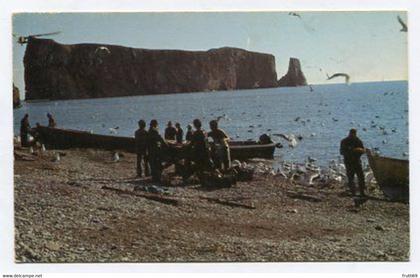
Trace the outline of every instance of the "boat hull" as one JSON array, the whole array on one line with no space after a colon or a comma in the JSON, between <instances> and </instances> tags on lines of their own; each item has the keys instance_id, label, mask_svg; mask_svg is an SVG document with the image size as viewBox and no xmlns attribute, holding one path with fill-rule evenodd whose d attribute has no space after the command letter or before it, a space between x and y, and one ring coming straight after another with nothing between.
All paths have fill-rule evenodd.
<instances>
[{"instance_id":1,"label":"boat hull","mask_svg":"<svg viewBox=\"0 0 420 278\"><path fill-rule=\"evenodd\" d=\"M394 200L409 201L409 160L404 160L379 156L375 154L369 150L367 150L367 153L369 164L372 169L375 178L379 186L383 192L389 199Z\"/></svg>"},{"instance_id":2,"label":"boat hull","mask_svg":"<svg viewBox=\"0 0 420 278\"><path fill-rule=\"evenodd\" d=\"M117 150L135 153L135 140L131 137L126 137L94 134L82 131L53 128L38 126L36 129L41 141L45 144L47 148L67 149L70 148L92 148L110 150ZM259 144L254 141L232 141L230 144L231 159L244 160L254 158L260 158L271 159L274 157L275 145L274 143L266 144Z\"/></svg>"}]
</instances>

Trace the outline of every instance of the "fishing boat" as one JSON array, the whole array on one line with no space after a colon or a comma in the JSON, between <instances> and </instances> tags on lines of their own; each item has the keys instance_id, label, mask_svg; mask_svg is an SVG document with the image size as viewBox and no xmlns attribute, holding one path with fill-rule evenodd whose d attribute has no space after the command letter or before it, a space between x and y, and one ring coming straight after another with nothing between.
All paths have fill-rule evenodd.
<instances>
[{"instance_id":1,"label":"fishing boat","mask_svg":"<svg viewBox=\"0 0 420 278\"><path fill-rule=\"evenodd\" d=\"M385 195L387 197L392 200L408 201L409 197L409 161L400 159L386 157L380 156L371 151L372 150L367 149L366 153L367 153L369 164L373 172L375 178L379 186Z\"/></svg>"},{"instance_id":2,"label":"fishing boat","mask_svg":"<svg viewBox=\"0 0 420 278\"><path fill-rule=\"evenodd\" d=\"M74 130L54 128L51 128L43 126L36 126L35 131L40 141L44 143L47 148L67 149L70 148L92 148L110 150L119 150L134 153L135 151L135 141L133 137L126 137L107 135L94 134L89 132ZM231 141L229 144L231 156L232 159L244 160L252 158L260 158L271 159L273 158L276 145L275 143L262 144L255 141ZM171 145L175 147L175 144ZM183 147L178 145L177 147Z\"/></svg>"}]
</instances>

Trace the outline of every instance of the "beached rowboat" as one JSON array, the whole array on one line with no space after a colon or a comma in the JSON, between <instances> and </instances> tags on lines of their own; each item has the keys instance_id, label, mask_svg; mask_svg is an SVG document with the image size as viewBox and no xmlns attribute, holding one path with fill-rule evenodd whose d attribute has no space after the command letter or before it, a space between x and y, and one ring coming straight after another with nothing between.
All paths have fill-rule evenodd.
<instances>
[{"instance_id":1,"label":"beached rowboat","mask_svg":"<svg viewBox=\"0 0 420 278\"><path fill-rule=\"evenodd\" d=\"M380 156L367 149L366 153L367 153L369 164L372 169L375 178L379 186L384 193L387 197L393 200L399 200L408 201L409 197L409 161L407 160L398 159Z\"/></svg>"},{"instance_id":2,"label":"beached rowboat","mask_svg":"<svg viewBox=\"0 0 420 278\"><path fill-rule=\"evenodd\" d=\"M135 140L131 137L126 137L106 135L94 134L88 132L73 130L55 128L51 128L43 126L38 126L35 129L39 136L41 141L45 144L47 148L56 148L60 149L75 148L93 148L109 150L120 150L135 153ZM255 141L231 141L229 144L231 156L232 159L244 160L252 158L261 158L272 159L274 154L276 143L262 144Z\"/></svg>"}]
</instances>

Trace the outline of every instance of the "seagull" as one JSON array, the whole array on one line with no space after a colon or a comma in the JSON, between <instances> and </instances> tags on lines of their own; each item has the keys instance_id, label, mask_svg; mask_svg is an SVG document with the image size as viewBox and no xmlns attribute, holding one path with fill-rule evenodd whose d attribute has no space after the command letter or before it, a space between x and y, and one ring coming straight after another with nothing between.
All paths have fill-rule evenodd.
<instances>
[{"instance_id":1,"label":"seagull","mask_svg":"<svg viewBox=\"0 0 420 278\"><path fill-rule=\"evenodd\" d=\"M95 49L95 54L99 53L100 54L110 54L111 52L108 48L104 46L101 46Z\"/></svg>"},{"instance_id":2,"label":"seagull","mask_svg":"<svg viewBox=\"0 0 420 278\"><path fill-rule=\"evenodd\" d=\"M118 152L114 152L113 157L113 162L118 162L120 159Z\"/></svg>"},{"instance_id":3,"label":"seagull","mask_svg":"<svg viewBox=\"0 0 420 278\"><path fill-rule=\"evenodd\" d=\"M310 91L313 92L314 90L312 86L313 85L309 85Z\"/></svg>"},{"instance_id":4,"label":"seagull","mask_svg":"<svg viewBox=\"0 0 420 278\"><path fill-rule=\"evenodd\" d=\"M113 134L117 134L117 129L115 128L109 128L110 133Z\"/></svg>"},{"instance_id":5,"label":"seagull","mask_svg":"<svg viewBox=\"0 0 420 278\"><path fill-rule=\"evenodd\" d=\"M350 76L348 74L344 73L337 73L333 74L332 76L329 76L327 73L327 80L330 80L337 77L344 77L347 84L348 84L350 80Z\"/></svg>"},{"instance_id":6,"label":"seagull","mask_svg":"<svg viewBox=\"0 0 420 278\"><path fill-rule=\"evenodd\" d=\"M301 19L301 15L295 12L289 12L288 15L297 17Z\"/></svg>"},{"instance_id":7,"label":"seagull","mask_svg":"<svg viewBox=\"0 0 420 278\"><path fill-rule=\"evenodd\" d=\"M401 24L402 28L400 31L401 32L407 32L408 30L407 26L401 18L400 16L397 16L398 22Z\"/></svg>"},{"instance_id":8,"label":"seagull","mask_svg":"<svg viewBox=\"0 0 420 278\"><path fill-rule=\"evenodd\" d=\"M61 154L57 153L55 155L55 159L54 157L53 162L59 162L60 160L60 155Z\"/></svg>"}]
</instances>

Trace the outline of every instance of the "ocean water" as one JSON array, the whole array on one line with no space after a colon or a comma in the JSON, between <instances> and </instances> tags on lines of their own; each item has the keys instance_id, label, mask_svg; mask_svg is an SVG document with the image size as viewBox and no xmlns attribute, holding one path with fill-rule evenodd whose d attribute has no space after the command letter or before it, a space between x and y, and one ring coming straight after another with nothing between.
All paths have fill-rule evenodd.
<instances>
[{"instance_id":1,"label":"ocean water","mask_svg":"<svg viewBox=\"0 0 420 278\"><path fill-rule=\"evenodd\" d=\"M18 135L20 120L25 113L29 113L32 127L37 122L47 125L46 112L52 113L60 127L65 128L90 131L102 134L111 134L110 128L118 127L117 136L133 136L139 119L144 119L148 122L152 119L158 119L162 133L168 121L180 122L185 132L186 126L196 118L201 119L206 130L210 120L220 117L219 125L235 140L257 139L263 133L271 134L273 140L283 144L284 148L276 149L275 156L276 161L288 161L303 162L308 156L317 159L319 165L327 165L331 159L338 159L340 140L346 136L350 128L357 128L359 136L367 147L376 148L384 155L403 159L408 151L408 83L404 81L322 85L314 85L312 93L308 87L264 89L164 95L112 98L25 103L23 107L14 111L14 132ZM300 135L304 136L295 148L289 148L287 142L273 134L279 133Z\"/></svg>"}]
</instances>

